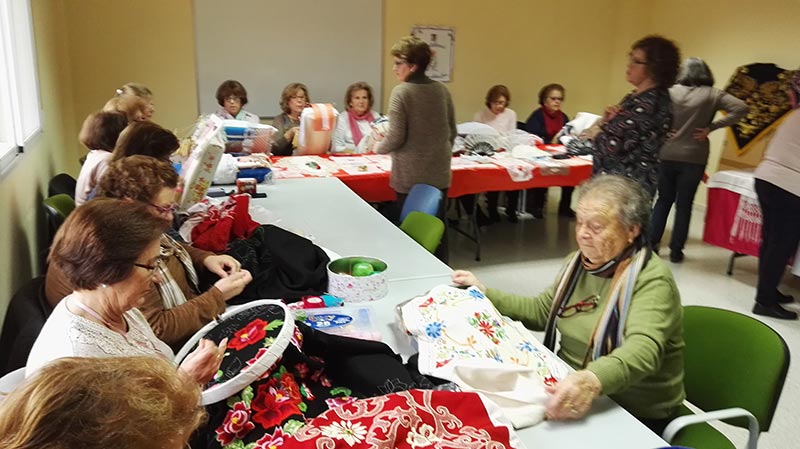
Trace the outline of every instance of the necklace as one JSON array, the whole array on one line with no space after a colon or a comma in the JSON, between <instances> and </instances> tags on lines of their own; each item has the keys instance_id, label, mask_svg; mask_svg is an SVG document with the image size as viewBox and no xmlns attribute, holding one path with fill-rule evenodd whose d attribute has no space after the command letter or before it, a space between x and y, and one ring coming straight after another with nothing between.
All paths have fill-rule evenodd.
<instances>
[{"instance_id":1,"label":"necklace","mask_svg":"<svg viewBox=\"0 0 800 449\"><path fill-rule=\"evenodd\" d=\"M74 298L70 298L70 303L73 304L87 314L99 321L105 326L110 329L118 332L120 327L112 325L112 324L103 318L100 314L90 307L86 305L79 300Z\"/></svg>"}]
</instances>

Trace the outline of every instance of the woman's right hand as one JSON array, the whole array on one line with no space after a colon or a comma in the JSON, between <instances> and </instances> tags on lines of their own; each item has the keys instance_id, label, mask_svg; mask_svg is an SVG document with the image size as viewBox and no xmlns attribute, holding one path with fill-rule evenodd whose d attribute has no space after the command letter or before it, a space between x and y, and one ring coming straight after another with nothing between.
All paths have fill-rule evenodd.
<instances>
[{"instance_id":1,"label":"woman's right hand","mask_svg":"<svg viewBox=\"0 0 800 449\"><path fill-rule=\"evenodd\" d=\"M603 124L607 123L615 117L617 116L621 109L619 105L611 105L606 108L603 115Z\"/></svg>"},{"instance_id":2,"label":"woman's right hand","mask_svg":"<svg viewBox=\"0 0 800 449\"><path fill-rule=\"evenodd\" d=\"M452 273L451 279L453 283L458 286L474 286L478 288L481 292L486 293L486 288L478 279L472 272L464 270L457 270Z\"/></svg>"},{"instance_id":3,"label":"woman's right hand","mask_svg":"<svg viewBox=\"0 0 800 449\"><path fill-rule=\"evenodd\" d=\"M288 142L292 142L296 133L298 129L297 127L291 127L284 133L284 137Z\"/></svg>"},{"instance_id":4,"label":"woman's right hand","mask_svg":"<svg viewBox=\"0 0 800 449\"><path fill-rule=\"evenodd\" d=\"M226 277L220 279L213 285L222 292L224 301L227 301L240 294L243 290L252 280L252 275L248 270L242 269L239 271L231 273Z\"/></svg>"},{"instance_id":5,"label":"woman's right hand","mask_svg":"<svg viewBox=\"0 0 800 449\"><path fill-rule=\"evenodd\" d=\"M227 338L221 341L218 347L213 341L206 339L201 339L196 349L186 357L180 365L179 369L185 373L199 384L203 385L212 380L219 370L221 363L227 347Z\"/></svg>"}]
</instances>

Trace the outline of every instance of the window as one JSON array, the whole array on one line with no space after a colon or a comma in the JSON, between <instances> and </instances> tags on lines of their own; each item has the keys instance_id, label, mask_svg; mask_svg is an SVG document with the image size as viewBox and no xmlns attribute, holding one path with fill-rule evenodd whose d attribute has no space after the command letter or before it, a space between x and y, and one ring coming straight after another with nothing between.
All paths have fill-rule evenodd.
<instances>
[{"instance_id":1,"label":"window","mask_svg":"<svg viewBox=\"0 0 800 449\"><path fill-rule=\"evenodd\" d=\"M0 171L4 170L13 160L32 137L37 134L41 127L39 95L30 7L29 0L0 0Z\"/></svg>"}]
</instances>

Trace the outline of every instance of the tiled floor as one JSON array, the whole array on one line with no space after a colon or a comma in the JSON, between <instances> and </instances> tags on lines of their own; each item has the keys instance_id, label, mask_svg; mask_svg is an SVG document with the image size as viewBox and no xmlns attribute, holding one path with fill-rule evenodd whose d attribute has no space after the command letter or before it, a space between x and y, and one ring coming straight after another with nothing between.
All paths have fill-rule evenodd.
<instances>
[{"instance_id":1,"label":"tiled floor","mask_svg":"<svg viewBox=\"0 0 800 449\"><path fill-rule=\"evenodd\" d=\"M461 236L451 232L451 267L471 270L487 285L522 294L535 295L552 282L567 253L575 249L573 221L557 217L554 210L549 210L544 220L536 220L529 216L523 218L515 225L504 220L482 229L483 255L481 262L474 261L474 245ZM786 321L755 316L751 312L757 278L757 260L751 257L737 258L733 276L727 276L725 272L730 252L702 243L703 211L697 211L694 215L689 241L685 250L686 258L682 264L671 264L684 304L700 304L733 310L761 319L783 336L790 349L800 348L800 321ZM794 363L790 368L772 425L769 431L761 435L759 448L770 449L797 447L797 412L800 408L800 367ZM740 447L744 447L747 431L720 423L719 427ZM800 299L800 279L787 274L784 279L783 291ZM800 302L787 306L800 313ZM669 230L662 246L668 242ZM666 259L668 249L661 253Z\"/></svg>"}]
</instances>

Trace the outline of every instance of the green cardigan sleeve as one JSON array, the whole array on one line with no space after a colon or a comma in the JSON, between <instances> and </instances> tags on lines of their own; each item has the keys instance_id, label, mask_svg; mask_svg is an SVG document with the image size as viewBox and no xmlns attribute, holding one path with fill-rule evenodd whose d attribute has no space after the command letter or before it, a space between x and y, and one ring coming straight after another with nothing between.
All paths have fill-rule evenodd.
<instances>
[{"instance_id":1,"label":"green cardigan sleeve","mask_svg":"<svg viewBox=\"0 0 800 449\"><path fill-rule=\"evenodd\" d=\"M667 268L652 259L650 265L658 265L656 270L646 270L641 273L634 291L624 333L624 340L622 344L607 355L590 362L586 368L596 374L602 385L604 394L614 394L623 390L660 370L671 339L677 334L682 333L682 311L679 292Z\"/></svg>"},{"instance_id":2,"label":"green cardigan sleeve","mask_svg":"<svg viewBox=\"0 0 800 449\"><path fill-rule=\"evenodd\" d=\"M534 297L529 297L503 292L499 290L491 288L487 288L487 296L500 313L512 319L520 321L529 329L539 331L543 330L546 324L553 297L553 286L549 286L545 291Z\"/></svg>"}]
</instances>

